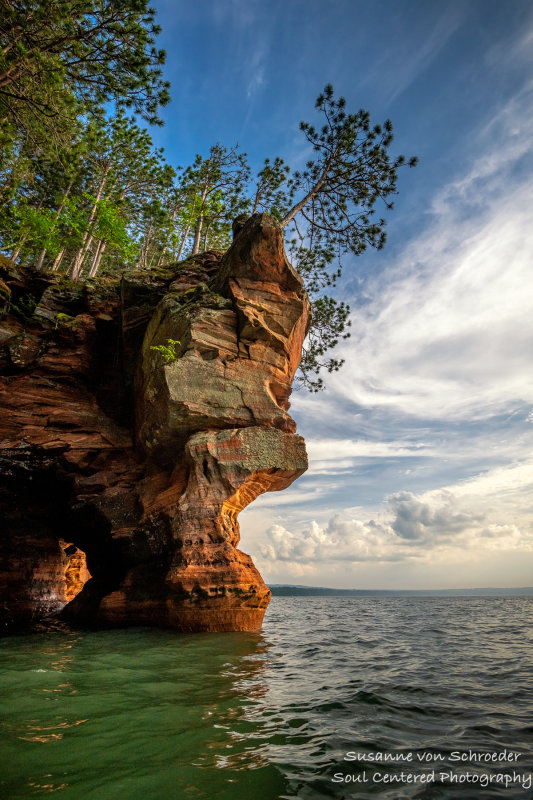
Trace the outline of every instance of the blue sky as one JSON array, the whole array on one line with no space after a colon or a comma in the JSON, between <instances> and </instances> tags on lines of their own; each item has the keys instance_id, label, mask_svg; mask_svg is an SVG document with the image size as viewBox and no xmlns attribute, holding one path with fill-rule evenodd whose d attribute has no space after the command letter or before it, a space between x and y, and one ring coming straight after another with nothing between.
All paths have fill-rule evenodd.
<instances>
[{"instance_id":1,"label":"blue sky","mask_svg":"<svg viewBox=\"0 0 533 800\"><path fill-rule=\"evenodd\" d=\"M241 515L241 548L250 553L267 581L362 588L439 588L531 585L533 568L533 387L531 376L533 313L532 135L533 131L533 7L528 0L450 0L430 3L407 0L206 0L195 4L156 0L162 45L167 51L166 75L172 84L172 102L163 112L165 127L152 133L172 164L186 165L216 142L240 145L257 168L266 156L280 155L295 168L307 160L298 121L314 119L314 99L328 81L347 99L348 110L367 108L376 123L390 116L396 133L392 151L420 157L419 167L402 173L385 249L347 261L340 292L352 306L352 338L338 348L347 363L320 395L293 394L292 413L308 445L311 469L287 491L263 496Z\"/></svg>"}]
</instances>

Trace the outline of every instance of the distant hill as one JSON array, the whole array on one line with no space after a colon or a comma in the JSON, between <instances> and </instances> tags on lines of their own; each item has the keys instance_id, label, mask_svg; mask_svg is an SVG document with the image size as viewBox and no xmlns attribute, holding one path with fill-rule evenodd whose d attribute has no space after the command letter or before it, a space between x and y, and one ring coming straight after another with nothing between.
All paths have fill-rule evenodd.
<instances>
[{"instance_id":1,"label":"distant hill","mask_svg":"<svg viewBox=\"0 0 533 800\"><path fill-rule=\"evenodd\" d=\"M312 596L377 597L418 596L522 596L533 596L533 587L503 588L492 587L480 588L458 589L414 590L381 590L359 589L339 589L333 588L278 584L270 584L270 588L273 596Z\"/></svg>"}]
</instances>

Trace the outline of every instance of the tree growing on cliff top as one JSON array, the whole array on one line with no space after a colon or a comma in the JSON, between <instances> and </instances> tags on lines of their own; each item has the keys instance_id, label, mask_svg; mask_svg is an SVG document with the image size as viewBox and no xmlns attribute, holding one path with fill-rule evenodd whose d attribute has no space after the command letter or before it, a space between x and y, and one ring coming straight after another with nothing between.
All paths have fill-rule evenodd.
<instances>
[{"instance_id":1,"label":"tree growing on cliff top","mask_svg":"<svg viewBox=\"0 0 533 800\"><path fill-rule=\"evenodd\" d=\"M6 202L0 209L0 238L3 249L10 251L12 259L39 269L67 270L73 280L95 276L104 267L122 269L136 260L143 223L160 198L167 198L176 173L163 159L162 151L154 148L148 132L138 126L120 111L110 118L103 114L94 114L84 128L80 128L78 141L71 143L68 171L60 163L32 155L32 171L25 177L21 167L20 174L6 190ZM0 168L0 190L4 179L13 175L17 160L13 158L13 166L7 176Z\"/></svg>"},{"instance_id":2,"label":"tree growing on cliff top","mask_svg":"<svg viewBox=\"0 0 533 800\"><path fill-rule=\"evenodd\" d=\"M332 373L342 365L342 360L323 357L342 338L348 337L349 306L323 293L329 287L334 286L342 272L341 258L347 254L361 255L369 245L380 250L386 242L385 219L375 217L376 205L380 202L387 211L393 208L391 197L397 193L398 170L402 165L415 166L418 160L414 156L408 160L402 155L392 158L389 151L393 138L391 121L387 119L383 125L371 125L369 113L362 109L352 115L346 112L345 98L335 99L332 86L328 84L316 100L316 109L323 114L323 125L319 128L302 121L300 127L314 154L302 171L296 171L290 178L288 169L279 158L272 164L268 159L258 177L255 206L265 208L278 218L282 227L287 229L287 241L292 263L300 273L313 302L313 323L305 346L301 367L301 382L314 392L323 387L323 380L317 375L323 368Z\"/></svg>"},{"instance_id":3,"label":"tree growing on cliff top","mask_svg":"<svg viewBox=\"0 0 533 800\"><path fill-rule=\"evenodd\" d=\"M388 149L393 140L392 123L387 119L383 125L371 126L369 113L362 109L353 115L345 112L345 98L334 99L332 86L328 84L316 100L316 108L323 113L326 122L319 131L307 122L300 122L300 128L317 155L308 161L304 170L293 174L290 184L291 197L300 192L305 194L289 210L281 220L282 227L289 226L300 214L307 224L307 233L312 243L318 236L329 248L359 255L369 244L380 249L385 244L384 219L375 220L373 216L377 200L381 200L387 209L393 209L393 203L387 198L397 193L397 170L406 163L411 167L416 166L417 158L412 156L407 163L403 155L391 159Z\"/></svg>"},{"instance_id":4,"label":"tree growing on cliff top","mask_svg":"<svg viewBox=\"0 0 533 800\"><path fill-rule=\"evenodd\" d=\"M208 229L225 219L227 231L231 230L231 222L247 205L245 190L250 174L245 153L239 153L237 147L227 148L218 142L211 147L207 159L197 155L194 164L185 171L183 178L184 186L195 195L194 210L194 221L190 224L193 232L192 255L197 254L201 248L202 241L207 242Z\"/></svg>"},{"instance_id":5,"label":"tree growing on cliff top","mask_svg":"<svg viewBox=\"0 0 533 800\"><path fill-rule=\"evenodd\" d=\"M330 355L332 348L349 335L349 306L328 293L342 274L342 258L360 254L369 246L381 249L385 242L385 219L374 216L379 205L390 211L401 165L415 166L416 159L391 158L392 123L371 126L368 112L346 113L344 98L335 99L332 87L328 85L315 104L325 123L319 129L303 121L300 127L313 153L303 170L294 172L279 158L265 161L253 189L249 184L249 169L244 154L216 143L205 158L198 155L192 165L177 173L164 162L162 151L153 149L150 136L119 110L111 119L94 107L92 113L78 119L75 133L60 160L51 150L40 151L27 137L9 146L0 160L0 238L13 259L39 268L66 271L76 280L121 270L127 265L149 268L210 248L225 249L229 244L231 221L241 212L269 211L285 231L288 256L303 279L313 305L313 321L304 349L298 381L314 392L324 386L320 373L339 369L343 361Z\"/></svg>"}]
</instances>

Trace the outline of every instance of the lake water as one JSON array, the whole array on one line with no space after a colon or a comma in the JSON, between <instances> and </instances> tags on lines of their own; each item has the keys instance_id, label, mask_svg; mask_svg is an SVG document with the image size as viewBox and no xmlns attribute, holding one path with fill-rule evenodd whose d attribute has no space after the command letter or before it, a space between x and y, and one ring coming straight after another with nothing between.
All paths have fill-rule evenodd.
<instances>
[{"instance_id":1,"label":"lake water","mask_svg":"<svg viewBox=\"0 0 533 800\"><path fill-rule=\"evenodd\" d=\"M337 798L421 798L516 799L533 797L533 598L389 597L385 598L277 597L272 600L260 634L182 634L144 629L91 632L55 631L0 640L1 753L0 797L4 800L50 796L63 800L163 800L207 798L254 800Z\"/></svg>"}]
</instances>

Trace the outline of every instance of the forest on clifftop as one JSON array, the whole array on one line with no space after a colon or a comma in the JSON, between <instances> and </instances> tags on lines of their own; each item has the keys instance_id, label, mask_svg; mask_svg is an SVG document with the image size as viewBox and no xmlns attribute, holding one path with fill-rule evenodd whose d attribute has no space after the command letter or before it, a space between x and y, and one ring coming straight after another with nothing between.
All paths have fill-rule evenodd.
<instances>
[{"instance_id":1,"label":"forest on clifftop","mask_svg":"<svg viewBox=\"0 0 533 800\"><path fill-rule=\"evenodd\" d=\"M156 46L160 29L147 0L20 0L0 0L0 253L16 266L56 272L77 283L135 268L151 270L209 249L224 250L230 245L232 221L238 216L267 210L284 229L288 257L303 278L313 306L313 321L304 349L298 380L314 392L324 386L319 372L337 370L343 362L330 354L340 339L349 336L349 306L330 293L341 273L346 254L360 255L368 247L384 247L386 218L376 216L376 210L391 211L401 165L414 166L417 159L391 155L392 123L372 124L367 110L348 113L345 102L328 84L316 100L316 124L300 122L302 149L313 153L302 170L293 170L278 156L269 155L255 175L240 147L217 142L187 166L167 163L163 150L154 146L148 127L162 124L160 109L170 101L170 85L164 78L165 52Z\"/></svg>"}]
</instances>

